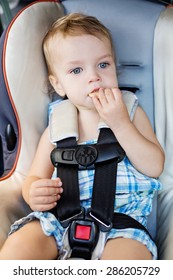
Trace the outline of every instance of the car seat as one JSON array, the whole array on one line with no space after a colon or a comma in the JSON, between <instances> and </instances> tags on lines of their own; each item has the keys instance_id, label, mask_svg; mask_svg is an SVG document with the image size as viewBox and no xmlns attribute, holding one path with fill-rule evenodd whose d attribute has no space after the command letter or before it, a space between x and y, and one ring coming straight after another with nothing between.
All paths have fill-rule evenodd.
<instances>
[{"instance_id":1,"label":"car seat","mask_svg":"<svg viewBox=\"0 0 173 280\"><path fill-rule=\"evenodd\" d=\"M0 164L0 245L2 245L7 236L11 223L30 212L29 208L22 199L21 192L21 187L34 156L39 139L47 124L47 111L50 98L47 94L47 74L42 51L42 40L53 21L67 13L74 12L81 12L98 17L111 31L116 49L116 58L118 73L119 88L133 91L138 97L140 105L146 112L167 155L169 154L167 144L171 145L171 138L166 126L171 122L168 118L167 105L171 114L170 92L172 84L171 77L171 63L172 59L170 34L173 26L173 10L170 1L126 0L71 0L49 1L36 1L27 6L16 15L1 37L0 44L1 57L0 90L0 155L1 159ZM166 232L160 221L164 220L162 216L165 200L167 204L171 191L171 182L172 176L170 170L171 159L169 155L166 160L165 170L160 179L163 183L163 189L154 202L152 213L149 218L148 229L152 236L158 242L160 253L159 258L168 258L167 249L168 245L161 235L167 236L169 231L169 224ZM164 48L168 49L166 55ZM157 207L159 215L157 219ZM168 58L165 63L165 56Z\"/></svg>"}]
</instances>

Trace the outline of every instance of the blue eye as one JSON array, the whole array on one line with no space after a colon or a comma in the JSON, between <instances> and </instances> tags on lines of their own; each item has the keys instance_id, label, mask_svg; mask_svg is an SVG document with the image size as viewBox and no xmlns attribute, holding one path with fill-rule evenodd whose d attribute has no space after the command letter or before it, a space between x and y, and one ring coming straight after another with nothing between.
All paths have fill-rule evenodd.
<instances>
[{"instance_id":1,"label":"blue eye","mask_svg":"<svg viewBox=\"0 0 173 280\"><path fill-rule=\"evenodd\" d=\"M99 67L101 68L105 68L110 64L106 62L103 62L99 64Z\"/></svg>"},{"instance_id":2,"label":"blue eye","mask_svg":"<svg viewBox=\"0 0 173 280\"><path fill-rule=\"evenodd\" d=\"M74 69L70 72L74 74L80 74L78 73L82 72L82 68L78 67Z\"/></svg>"}]
</instances>

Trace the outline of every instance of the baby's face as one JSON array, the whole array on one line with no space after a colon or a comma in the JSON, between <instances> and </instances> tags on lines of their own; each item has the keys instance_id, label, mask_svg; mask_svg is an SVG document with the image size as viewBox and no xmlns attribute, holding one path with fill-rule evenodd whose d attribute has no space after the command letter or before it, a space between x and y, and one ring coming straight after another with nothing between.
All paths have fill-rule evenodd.
<instances>
[{"instance_id":1,"label":"baby's face","mask_svg":"<svg viewBox=\"0 0 173 280\"><path fill-rule=\"evenodd\" d=\"M100 39L92 35L68 36L64 37L58 34L57 38L54 40L53 51L52 59L53 65L52 69L54 74L52 76L53 86L57 92L61 95L66 95L74 105L78 108L82 107L93 108L92 98L88 94L96 91L100 88L110 88L117 87L117 80L115 64L110 42L106 38Z\"/></svg>"}]
</instances>

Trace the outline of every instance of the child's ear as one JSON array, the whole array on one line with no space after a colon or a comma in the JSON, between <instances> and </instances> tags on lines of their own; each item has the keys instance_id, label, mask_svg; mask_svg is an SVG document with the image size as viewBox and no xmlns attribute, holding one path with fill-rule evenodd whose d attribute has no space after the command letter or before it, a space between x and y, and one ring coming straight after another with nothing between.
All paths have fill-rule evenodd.
<instances>
[{"instance_id":1,"label":"child's ear","mask_svg":"<svg viewBox=\"0 0 173 280\"><path fill-rule=\"evenodd\" d=\"M58 81L56 77L52 75L50 75L49 78L49 80L51 84L54 89L58 94L59 95L62 97L65 97L66 94L65 93L61 86L61 85Z\"/></svg>"}]
</instances>

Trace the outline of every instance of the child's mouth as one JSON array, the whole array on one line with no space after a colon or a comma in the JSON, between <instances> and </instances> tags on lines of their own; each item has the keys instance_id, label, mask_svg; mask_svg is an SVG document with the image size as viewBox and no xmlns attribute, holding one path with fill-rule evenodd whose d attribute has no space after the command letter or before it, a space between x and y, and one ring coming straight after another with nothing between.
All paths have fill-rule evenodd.
<instances>
[{"instance_id":1,"label":"child's mouth","mask_svg":"<svg viewBox=\"0 0 173 280\"><path fill-rule=\"evenodd\" d=\"M99 91L100 88L97 88L88 93L89 96L91 93L91 95Z\"/></svg>"},{"instance_id":2,"label":"child's mouth","mask_svg":"<svg viewBox=\"0 0 173 280\"><path fill-rule=\"evenodd\" d=\"M94 93L99 91L99 88L97 88L95 89L90 93Z\"/></svg>"}]
</instances>

